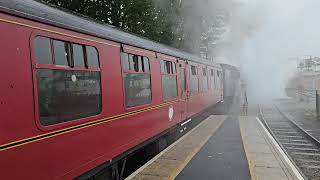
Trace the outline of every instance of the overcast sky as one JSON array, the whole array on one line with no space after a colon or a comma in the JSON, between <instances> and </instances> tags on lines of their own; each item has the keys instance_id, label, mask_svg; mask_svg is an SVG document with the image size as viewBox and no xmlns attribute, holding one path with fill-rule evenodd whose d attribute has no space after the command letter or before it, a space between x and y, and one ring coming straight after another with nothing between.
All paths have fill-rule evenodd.
<instances>
[{"instance_id":1,"label":"overcast sky","mask_svg":"<svg viewBox=\"0 0 320 180\"><path fill-rule=\"evenodd\" d=\"M245 3L242 9L242 13L246 16L252 15L254 21L259 18L258 27L251 36L245 39L239 51L239 63L244 72L248 75L249 87L249 101L256 102L260 102L263 100L281 97L284 97L284 90L285 84L295 71L295 61L288 59L294 57L300 57L303 55L320 55L320 25L319 21L320 17L320 1L316 0L240 0ZM244 21L251 21L247 17Z\"/></svg>"}]
</instances>

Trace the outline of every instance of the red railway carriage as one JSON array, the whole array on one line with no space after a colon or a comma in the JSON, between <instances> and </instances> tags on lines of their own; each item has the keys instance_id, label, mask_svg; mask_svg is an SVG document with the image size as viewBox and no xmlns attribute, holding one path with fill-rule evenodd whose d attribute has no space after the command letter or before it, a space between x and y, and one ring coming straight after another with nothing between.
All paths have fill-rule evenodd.
<instances>
[{"instance_id":1,"label":"red railway carriage","mask_svg":"<svg viewBox=\"0 0 320 180\"><path fill-rule=\"evenodd\" d=\"M118 157L187 119L205 108L222 100L222 94L221 77L217 75L221 72L220 66L194 56L118 30L75 16L33 1L10 0L0 2L0 35L1 63L0 70L1 80L0 89L1 93L0 100L0 166L2 179L71 179L79 176L107 162L111 163Z\"/></svg>"}]
</instances>

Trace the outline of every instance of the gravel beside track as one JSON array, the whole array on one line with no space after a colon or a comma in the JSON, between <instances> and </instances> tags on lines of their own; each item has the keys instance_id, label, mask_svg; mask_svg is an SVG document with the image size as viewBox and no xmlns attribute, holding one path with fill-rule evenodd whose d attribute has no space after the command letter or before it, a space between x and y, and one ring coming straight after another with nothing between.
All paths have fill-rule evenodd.
<instances>
[{"instance_id":1,"label":"gravel beside track","mask_svg":"<svg viewBox=\"0 0 320 180\"><path fill-rule=\"evenodd\" d=\"M291 158L296 166L297 166L307 179L312 180L320 180L320 142L314 137L309 133L303 129L300 125L290 119L282 112L275 106L267 106L263 107L260 107L261 116L265 124L271 133L285 151Z\"/></svg>"}]
</instances>

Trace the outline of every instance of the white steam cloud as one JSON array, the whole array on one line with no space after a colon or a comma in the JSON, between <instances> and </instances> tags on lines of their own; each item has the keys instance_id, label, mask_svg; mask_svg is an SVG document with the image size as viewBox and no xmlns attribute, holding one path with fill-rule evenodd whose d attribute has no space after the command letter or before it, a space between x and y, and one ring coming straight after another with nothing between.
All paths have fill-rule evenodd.
<instances>
[{"instance_id":1,"label":"white steam cloud","mask_svg":"<svg viewBox=\"0 0 320 180\"><path fill-rule=\"evenodd\" d=\"M202 29L208 30L213 45L206 57L224 57L240 67L242 73L248 81L248 98L249 104L262 103L271 99L285 97L285 87L290 77L296 72L296 63L292 58L307 55L320 56L320 24L318 20L320 17L320 1L316 0L201 0L197 1L191 0L176 0L184 9L173 17L182 17L183 23L172 29L178 29L177 34L183 38L182 44L187 44L186 49L193 50L197 53L201 50L199 45L200 39L204 37ZM152 0L157 4L168 9L174 1ZM219 23L225 20L220 21L219 17L225 18L229 21L221 29ZM220 13L221 11L231 13L229 14Z\"/></svg>"},{"instance_id":2,"label":"white steam cloud","mask_svg":"<svg viewBox=\"0 0 320 180\"><path fill-rule=\"evenodd\" d=\"M317 7L320 7L320 1L312 0L267 0L241 0L242 4L240 15L246 18L237 18L241 28L247 24L259 24L253 33L240 39L236 36L229 39L229 42L236 42L237 46L224 47L227 53L222 52L241 67L242 73L246 75L249 83L248 89L249 103L262 103L270 99L285 97L284 89L289 79L295 72L295 62L291 58L306 55L311 55L316 56L320 54L320 25L317 21L320 16L320 12ZM231 31L238 33L239 30L236 25Z\"/></svg>"}]
</instances>

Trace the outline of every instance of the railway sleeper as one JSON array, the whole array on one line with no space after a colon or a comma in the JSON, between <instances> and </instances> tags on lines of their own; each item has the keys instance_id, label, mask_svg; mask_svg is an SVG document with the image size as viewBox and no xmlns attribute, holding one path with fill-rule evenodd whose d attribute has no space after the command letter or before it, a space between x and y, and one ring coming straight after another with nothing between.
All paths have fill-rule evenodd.
<instances>
[{"instance_id":1,"label":"railway sleeper","mask_svg":"<svg viewBox=\"0 0 320 180\"><path fill-rule=\"evenodd\" d=\"M293 127L286 125L275 125L277 126L271 125L267 125L272 129L282 128L285 129L292 129Z\"/></svg>"},{"instance_id":2,"label":"railway sleeper","mask_svg":"<svg viewBox=\"0 0 320 180\"><path fill-rule=\"evenodd\" d=\"M283 135L277 135L277 136L279 139L284 138L289 138L300 139L304 139L304 137L302 136L297 136Z\"/></svg>"},{"instance_id":3,"label":"railway sleeper","mask_svg":"<svg viewBox=\"0 0 320 180\"><path fill-rule=\"evenodd\" d=\"M313 148L303 148L291 147L287 147L286 149L291 152L304 152L315 153L319 153L320 151L319 149Z\"/></svg>"},{"instance_id":4,"label":"railway sleeper","mask_svg":"<svg viewBox=\"0 0 320 180\"><path fill-rule=\"evenodd\" d=\"M285 126L290 126L290 124L286 121L272 121L268 120L266 121L268 125L273 126L278 126L283 125L281 126L287 125Z\"/></svg>"},{"instance_id":5,"label":"railway sleeper","mask_svg":"<svg viewBox=\"0 0 320 180\"><path fill-rule=\"evenodd\" d=\"M308 159L302 159L296 158L295 160L299 166L307 165L320 166L320 161Z\"/></svg>"},{"instance_id":6,"label":"railway sleeper","mask_svg":"<svg viewBox=\"0 0 320 180\"><path fill-rule=\"evenodd\" d=\"M318 165L303 165L301 166L300 167L300 168L313 169L315 169L319 171L320 170L320 166Z\"/></svg>"},{"instance_id":7,"label":"railway sleeper","mask_svg":"<svg viewBox=\"0 0 320 180\"><path fill-rule=\"evenodd\" d=\"M279 138L278 140L282 142L286 142L299 143L308 143L309 141L308 140L300 139L289 139Z\"/></svg>"},{"instance_id":8,"label":"railway sleeper","mask_svg":"<svg viewBox=\"0 0 320 180\"><path fill-rule=\"evenodd\" d=\"M282 131L287 132L291 130L293 128L287 127L289 128L280 127L276 127L278 128L273 128L273 131Z\"/></svg>"},{"instance_id":9,"label":"railway sleeper","mask_svg":"<svg viewBox=\"0 0 320 180\"><path fill-rule=\"evenodd\" d=\"M301 152L291 152L290 154L295 160L295 158L302 159L311 160L315 160L320 161L320 155L319 153L315 153Z\"/></svg>"},{"instance_id":10,"label":"railway sleeper","mask_svg":"<svg viewBox=\"0 0 320 180\"><path fill-rule=\"evenodd\" d=\"M278 119L282 119L284 118L277 116L279 115L274 116L276 115L270 115L272 116L268 115L270 117L266 119L268 119L267 122L270 123L288 123L288 121L286 120L280 120Z\"/></svg>"},{"instance_id":11,"label":"railway sleeper","mask_svg":"<svg viewBox=\"0 0 320 180\"><path fill-rule=\"evenodd\" d=\"M298 132L294 131L272 131L276 134L300 134Z\"/></svg>"},{"instance_id":12,"label":"railway sleeper","mask_svg":"<svg viewBox=\"0 0 320 180\"><path fill-rule=\"evenodd\" d=\"M304 148L308 148L313 147L313 144L305 143L293 143L289 142L291 143L281 143L283 146L288 147L293 147Z\"/></svg>"}]
</instances>

